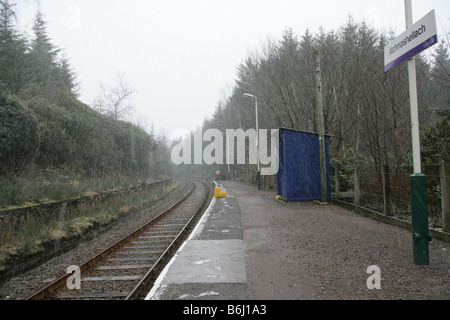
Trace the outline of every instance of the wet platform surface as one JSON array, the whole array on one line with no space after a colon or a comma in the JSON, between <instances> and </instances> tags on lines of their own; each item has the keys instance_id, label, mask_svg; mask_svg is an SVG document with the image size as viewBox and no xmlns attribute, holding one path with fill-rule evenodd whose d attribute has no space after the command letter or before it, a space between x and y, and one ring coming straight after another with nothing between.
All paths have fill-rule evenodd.
<instances>
[{"instance_id":1,"label":"wet platform surface","mask_svg":"<svg viewBox=\"0 0 450 320\"><path fill-rule=\"evenodd\" d=\"M147 300L301 300L421 299L450 299L450 244L436 239L430 241L430 266L417 266L413 265L411 231L367 218L335 205L322 205L310 202L283 204L275 200L276 192L260 190L253 186L224 181L220 182L227 191L227 198L214 198L206 212L190 236L166 267L147 296ZM379 266L381 289L370 289L367 284L369 278L368 267Z\"/></svg>"},{"instance_id":2,"label":"wet platform surface","mask_svg":"<svg viewBox=\"0 0 450 320\"><path fill-rule=\"evenodd\" d=\"M146 299L176 300L181 299L210 299L237 300L249 299L247 281L247 275L245 253L245 245L243 239L243 232L241 220L241 213L235 197L231 194L224 198L214 198L208 209L188 239L180 248L172 260L165 269Z\"/></svg>"}]
</instances>

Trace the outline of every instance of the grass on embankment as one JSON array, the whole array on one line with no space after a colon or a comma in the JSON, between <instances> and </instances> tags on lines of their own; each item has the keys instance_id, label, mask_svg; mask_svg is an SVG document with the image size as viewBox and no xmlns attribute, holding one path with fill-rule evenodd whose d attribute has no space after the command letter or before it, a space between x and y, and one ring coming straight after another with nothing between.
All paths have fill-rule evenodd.
<instances>
[{"instance_id":1,"label":"grass on embankment","mask_svg":"<svg viewBox=\"0 0 450 320\"><path fill-rule=\"evenodd\" d=\"M109 175L101 177L87 177L80 175L68 175L61 173L50 173L46 176L42 175L30 178L25 177L17 178L0 178L0 209L5 209L20 206L28 206L34 204L39 204L61 200L113 190L119 189L149 181L135 177L116 175Z\"/></svg>"},{"instance_id":2,"label":"grass on embankment","mask_svg":"<svg viewBox=\"0 0 450 320\"><path fill-rule=\"evenodd\" d=\"M30 216L25 222L18 225L2 225L0 232L0 272L7 268L5 264L7 260L16 255L31 255L42 251L45 243L60 241L83 236L86 232L96 227L108 225L133 211L151 204L178 187L178 183L170 183L166 186L160 186L122 194L115 196L107 201L97 201L74 208L64 207L56 214ZM94 194L98 190L102 191L125 188L133 185L132 181L123 177L109 177L101 181L85 181L76 183L70 179L64 184L54 184L48 183L49 187L45 190L56 190L60 188L65 190L58 192L42 193L46 200L39 199L38 203L53 200L59 200L57 196L67 198L72 198L78 195ZM37 195L38 184L32 182L27 188L31 194ZM134 185L143 183L134 179ZM22 205L27 205L22 200L18 201ZM12 188L19 188L17 184Z\"/></svg>"}]
</instances>

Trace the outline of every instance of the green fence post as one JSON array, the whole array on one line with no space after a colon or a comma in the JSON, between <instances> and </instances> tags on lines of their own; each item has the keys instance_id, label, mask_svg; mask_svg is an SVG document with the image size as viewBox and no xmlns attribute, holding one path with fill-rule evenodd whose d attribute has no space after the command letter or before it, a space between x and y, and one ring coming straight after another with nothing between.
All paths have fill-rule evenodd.
<instances>
[{"instance_id":1,"label":"green fence post","mask_svg":"<svg viewBox=\"0 0 450 320\"><path fill-rule=\"evenodd\" d=\"M445 232L450 232L450 164L443 161L442 160L440 173L441 179L440 177L441 185L441 206L442 210L443 230Z\"/></svg>"},{"instance_id":2,"label":"green fence post","mask_svg":"<svg viewBox=\"0 0 450 320\"><path fill-rule=\"evenodd\" d=\"M257 184L258 190L261 190L261 175L259 170L257 173Z\"/></svg>"},{"instance_id":3,"label":"green fence post","mask_svg":"<svg viewBox=\"0 0 450 320\"><path fill-rule=\"evenodd\" d=\"M431 238L428 227L428 212L427 199L426 180L426 176L420 173L415 173L410 176L411 201L412 219L413 254L414 260L414 264L419 265L429 265L429 242Z\"/></svg>"}]
</instances>

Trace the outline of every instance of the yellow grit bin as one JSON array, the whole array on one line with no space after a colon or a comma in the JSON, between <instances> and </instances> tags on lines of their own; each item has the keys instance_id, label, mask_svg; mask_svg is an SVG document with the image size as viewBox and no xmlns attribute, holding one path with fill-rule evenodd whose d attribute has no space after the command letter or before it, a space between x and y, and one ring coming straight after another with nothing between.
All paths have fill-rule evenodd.
<instances>
[{"instance_id":1,"label":"yellow grit bin","mask_svg":"<svg viewBox=\"0 0 450 320\"><path fill-rule=\"evenodd\" d=\"M214 197L216 198L220 198L227 197L227 193L222 191L220 187L215 187L214 190Z\"/></svg>"}]
</instances>

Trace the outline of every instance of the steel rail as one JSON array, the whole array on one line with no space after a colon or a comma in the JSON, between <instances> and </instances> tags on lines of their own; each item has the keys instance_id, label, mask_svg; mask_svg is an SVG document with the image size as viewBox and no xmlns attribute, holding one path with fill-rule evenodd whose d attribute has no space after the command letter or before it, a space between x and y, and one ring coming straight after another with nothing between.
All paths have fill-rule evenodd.
<instances>
[{"instance_id":1,"label":"steel rail","mask_svg":"<svg viewBox=\"0 0 450 320\"><path fill-rule=\"evenodd\" d=\"M146 223L138 228L134 231L113 244L106 249L96 255L92 258L88 259L79 266L80 272L84 271L88 269L93 265L125 244L129 240L135 237L141 233L148 227L155 223L167 214L171 212L184 202L191 195L195 189L195 185L191 182L191 189L179 200L168 208ZM66 283L71 274L65 274L52 282L46 286L26 298L26 300L41 300L51 295L51 293L55 291Z\"/></svg>"},{"instance_id":2,"label":"steel rail","mask_svg":"<svg viewBox=\"0 0 450 320\"><path fill-rule=\"evenodd\" d=\"M187 223L182 229L171 243L164 252L147 272L135 287L133 288L125 299L126 300L134 300L138 299L142 296L144 292L149 290L150 285L152 285L156 279L157 276L166 264L167 257L172 256L169 254L178 249L179 245L185 240L185 237L193 226L197 219L199 214L203 211L207 202L209 194L210 194L208 186L202 182L205 187L206 191L203 196L202 200L191 217Z\"/></svg>"}]
</instances>

